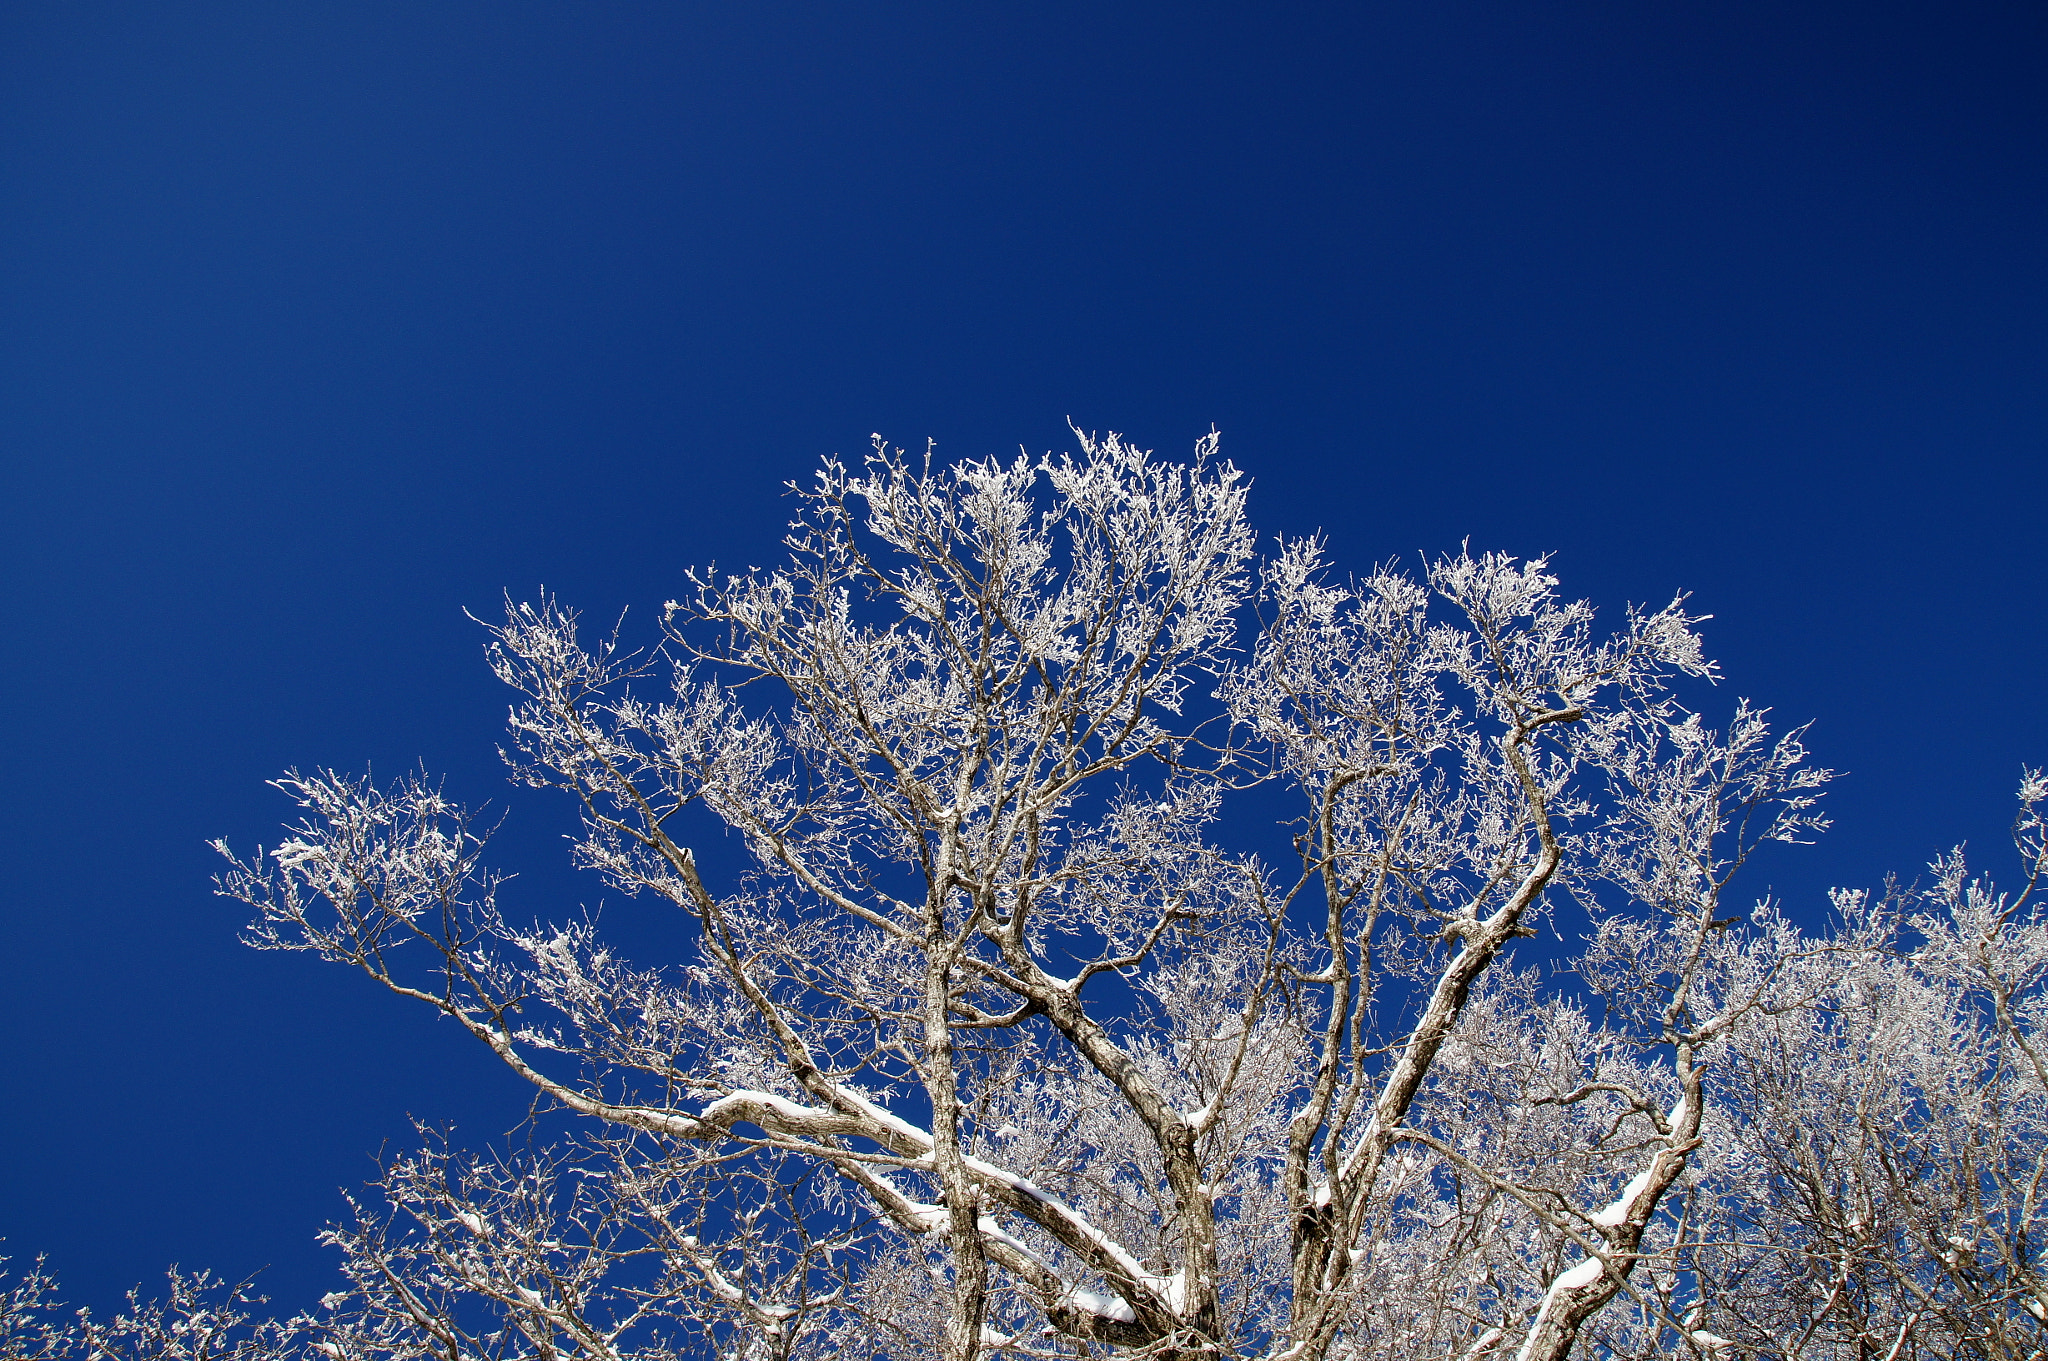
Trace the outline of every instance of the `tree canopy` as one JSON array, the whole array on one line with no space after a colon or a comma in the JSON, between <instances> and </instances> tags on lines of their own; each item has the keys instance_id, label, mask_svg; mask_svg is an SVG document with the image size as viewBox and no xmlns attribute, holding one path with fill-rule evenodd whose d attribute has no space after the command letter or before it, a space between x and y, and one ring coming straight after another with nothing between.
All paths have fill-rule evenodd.
<instances>
[{"instance_id":1,"label":"tree canopy","mask_svg":"<svg viewBox=\"0 0 2048 1361\"><path fill-rule=\"evenodd\" d=\"M782 565L691 576L645 649L544 595L487 624L489 665L514 692L507 759L518 783L567 793L583 811L576 860L610 886L693 923L684 958L625 960L587 915L519 922L500 909L487 829L434 781L292 771L276 783L304 812L280 846L230 858L220 889L254 909L251 943L341 962L462 1026L570 1125L558 1142L466 1153L430 1130L332 1230L348 1283L302 1318L243 1327L226 1346L347 1361L1128 1355L1286 1358L2037 1357L2048 1340L2040 1194L2048 1131L2048 927L2039 910L2048 779L2026 777L2016 831L2025 883L2005 892L1946 854L1923 882L1836 893L1824 922L1733 886L1754 851L1820 833L1827 772L1749 701L1723 703L1685 598L1604 618L1562 593L1545 560L1471 552L1341 574L1316 538L1259 547L1246 517L1247 483L1208 437L1186 463L1083 434L1074 455L944 464L877 442L859 467L829 460L798 496ZM220 1287L179 1277L188 1313L141 1310L95 1346L147 1350ZM701 873L692 840L724 832L745 846L746 870L719 882ZM35 1317L47 1280L18 1287L17 1315Z\"/></svg>"}]
</instances>

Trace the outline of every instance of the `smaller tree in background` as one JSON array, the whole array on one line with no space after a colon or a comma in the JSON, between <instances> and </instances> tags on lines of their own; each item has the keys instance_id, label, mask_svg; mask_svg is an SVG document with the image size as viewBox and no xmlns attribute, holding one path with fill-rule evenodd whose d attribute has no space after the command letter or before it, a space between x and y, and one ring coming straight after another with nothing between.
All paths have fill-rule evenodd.
<instances>
[{"instance_id":1,"label":"smaller tree in background","mask_svg":"<svg viewBox=\"0 0 2048 1361\"><path fill-rule=\"evenodd\" d=\"M1837 909L1845 919L1868 922L1869 949L1806 963L1814 1004L1762 1019L1739 1035L1727 1060L1733 1167L1746 1173L1745 1193L1697 1196L1700 1290L1724 1313L1735 1336L1769 1338L1786 1355L2038 1357L2048 1312L2048 1276L2042 1272L2043 1194L2048 1170L2048 936L2041 895L2048 854L2042 809L2048 782L2029 772L2014 833L2025 877L2014 893L1969 873L1961 849L1935 861L1926 887L1891 886L1881 898L1840 892Z\"/></svg>"}]
</instances>

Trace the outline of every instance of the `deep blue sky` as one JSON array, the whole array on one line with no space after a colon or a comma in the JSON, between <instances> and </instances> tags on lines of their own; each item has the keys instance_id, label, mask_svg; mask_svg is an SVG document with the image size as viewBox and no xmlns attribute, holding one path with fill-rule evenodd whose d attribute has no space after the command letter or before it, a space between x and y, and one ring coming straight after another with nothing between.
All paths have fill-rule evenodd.
<instances>
[{"instance_id":1,"label":"deep blue sky","mask_svg":"<svg viewBox=\"0 0 2048 1361\"><path fill-rule=\"evenodd\" d=\"M2044 762L2041 510L2048 362L2048 11L2035 4L1578 3L1024 6L12 1L0 10L0 524L6 557L0 1012L7 1069L0 1129L0 1229L17 1253L48 1249L78 1295L102 1305L170 1260L252 1271L293 1304L325 1285L313 1232L415 1110L484 1137L518 1120L522 1097L450 1034L328 967L237 946L238 913L208 894L206 837L269 838L285 807L260 782L288 763L444 769L467 798L503 799L493 751L502 704L461 611L543 582L597 614L658 606L690 563L763 561L785 513L776 488L876 431L961 454L1061 445L1066 417L1178 452L1213 423L1257 482L1255 514L1267 533L1325 528L1348 564L1456 545L1554 552L1569 587L1614 607L1690 586L1737 692L1811 719L1819 757L1854 773L1835 794L1840 830L1765 878L1809 906L1828 882L1866 883L1965 837L1995 848L2021 762ZM518 802L508 836L541 865L511 896L537 911L584 892L552 870L564 809Z\"/></svg>"}]
</instances>

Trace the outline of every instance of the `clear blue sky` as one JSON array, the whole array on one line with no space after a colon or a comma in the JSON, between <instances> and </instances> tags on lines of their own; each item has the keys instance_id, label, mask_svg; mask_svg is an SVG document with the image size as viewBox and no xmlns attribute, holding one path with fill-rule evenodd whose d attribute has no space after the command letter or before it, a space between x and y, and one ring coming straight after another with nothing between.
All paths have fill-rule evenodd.
<instances>
[{"instance_id":1,"label":"clear blue sky","mask_svg":"<svg viewBox=\"0 0 2048 1361\"><path fill-rule=\"evenodd\" d=\"M657 608L689 563L763 561L785 512L776 488L876 431L960 454L1059 446L1067 417L1177 452L1213 423L1257 482L1254 513L1267 533L1325 529L1351 565L1455 545L1553 552L1569 587L1613 607L1691 587L1737 692L1811 719L1819 758L1854 773L1836 792L1837 833L1763 877L1808 908L1828 883L1868 883L1965 837L1995 849L2021 762L2046 762L2041 526L2048 409L2048 11L2036 3L1628 3L871 5L15 0L0 9L0 544L6 556L0 839L0 1228L17 1254L48 1249L78 1295L101 1305L172 1260L266 1277L294 1305L325 1280L313 1233L413 1110L483 1139L517 1122L524 1098L449 1033L328 967L239 948L236 911L208 895L206 837L269 838L285 807L260 782L288 763L443 769L466 798L504 799L493 751L502 705L461 612L545 583L596 614ZM598 893L556 870L565 809L514 803L515 905L543 911Z\"/></svg>"}]
</instances>

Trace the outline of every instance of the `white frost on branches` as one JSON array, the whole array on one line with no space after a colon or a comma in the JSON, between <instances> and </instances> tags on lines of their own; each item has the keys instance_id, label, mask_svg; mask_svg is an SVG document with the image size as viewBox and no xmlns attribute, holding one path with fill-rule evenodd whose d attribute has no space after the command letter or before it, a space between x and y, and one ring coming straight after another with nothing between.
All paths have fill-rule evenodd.
<instances>
[{"instance_id":1,"label":"white frost on branches","mask_svg":"<svg viewBox=\"0 0 2048 1361\"><path fill-rule=\"evenodd\" d=\"M1256 554L1243 480L1208 437L1183 465L1106 436L1065 457L938 464L877 443L859 468L829 461L799 496L781 567L691 578L651 652L581 635L576 614L546 596L490 626L490 665L515 692L508 759L521 783L568 793L584 814L576 858L617 890L679 907L696 925L686 958L628 964L583 919L520 925L503 916L481 826L430 783L293 772L277 783L305 812L279 849L232 861L221 888L255 909L254 944L319 953L455 1020L588 1133L570 1144L491 1162L427 1141L333 1237L352 1288L296 1336L333 1358L933 1356L1368 1357L2039 1356L2048 1301L2037 1266L2048 935L2037 909L2045 780L2023 789L2027 889L2004 895L1946 856L1928 889L1839 897L1833 935L1800 932L1776 904L1725 901L1731 881L1760 846L1811 839L1828 773L1746 701L1716 730L1684 697L1715 677L1682 598L1604 623L1538 560L1469 553L1342 578L1313 539ZM708 883L689 843L722 827L746 848L746 873ZM1290 801L1277 829L1246 815L1256 785Z\"/></svg>"}]
</instances>

